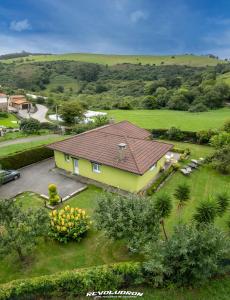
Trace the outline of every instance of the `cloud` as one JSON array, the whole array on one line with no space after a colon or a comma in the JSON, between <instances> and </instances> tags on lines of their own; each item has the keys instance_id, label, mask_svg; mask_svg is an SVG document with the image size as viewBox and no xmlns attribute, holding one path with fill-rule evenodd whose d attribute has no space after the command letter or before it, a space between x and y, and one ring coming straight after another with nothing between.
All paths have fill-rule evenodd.
<instances>
[{"instance_id":1,"label":"cloud","mask_svg":"<svg viewBox=\"0 0 230 300\"><path fill-rule=\"evenodd\" d=\"M31 29L31 26L28 20L26 19L24 19L20 21L15 21L15 20L10 23L10 29L14 31L20 32Z\"/></svg>"},{"instance_id":2,"label":"cloud","mask_svg":"<svg viewBox=\"0 0 230 300\"><path fill-rule=\"evenodd\" d=\"M135 10L137 11L133 11L130 15L130 20L132 23L136 23L140 21L140 20L144 20L147 19L147 15L144 11L140 10Z\"/></svg>"}]
</instances>

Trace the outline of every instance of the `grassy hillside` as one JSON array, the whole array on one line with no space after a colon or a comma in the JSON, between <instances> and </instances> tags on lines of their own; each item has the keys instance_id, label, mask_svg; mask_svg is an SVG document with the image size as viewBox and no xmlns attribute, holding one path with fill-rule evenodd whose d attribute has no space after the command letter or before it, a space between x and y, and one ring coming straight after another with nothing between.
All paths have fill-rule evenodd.
<instances>
[{"instance_id":1,"label":"grassy hillside","mask_svg":"<svg viewBox=\"0 0 230 300\"><path fill-rule=\"evenodd\" d=\"M226 72L228 73L225 73L221 75L218 76L218 79L223 81L229 85L230 85L230 72Z\"/></svg>"},{"instance_id":2,"label":"grassy hillside","mask_svg":"<svg viewBox=\"0 0 230 300\"><path fill-rule=\"evenodd\" d=\"M169 128L173 126L178 127L183 130L192 130L190 131L206 130L212 128L220 128L226 120L230 118L230 108L224 108L222 109L214 110L206 112L196 113L192 113L183 111L163 110L113 110L107 111L109 116L114 118L116 121L127 120L141 127L149 129L156 128Z\"/></svg>"},{"instance_id":3,"label":"grassy hillside","mask_svg":"<svg viewBox=\"0 0 230 300\"><path fill-rule=\"evenodd\" d=\"M68 89L72 88L74 92L75 91L78 90L79 83L78 80L75 79L65 75L55 75L57 76L53 76L50 80L50 82L47 86L46 89L49 91L51 91L61 85L62 86L66 89Z\"/></svg>"},{"instance_id":4,"label":"grassy hillside","mask_svg":"<svg viewBox=\"0 0 230 300\"><path fill-rule=\"evenodd\" d=\"M76 53L68 53L70 54L50 55L42 55L30 56L24 59L24 62L39 61L48 61L67 60L71 60L85 62L113 65L117 64L128 63L139 64L137 63L148 64L154 64L159 65L163 64L170 65L179 65L200 66L204 66L208 65L212 66L223 61L205 56L186 55L164 56L137 55L110 55L98 54ZM22 62L22 58L12 59L1 61L6 62L11 63L9 62L15 61Z\"/></svg>"}]
</instances>

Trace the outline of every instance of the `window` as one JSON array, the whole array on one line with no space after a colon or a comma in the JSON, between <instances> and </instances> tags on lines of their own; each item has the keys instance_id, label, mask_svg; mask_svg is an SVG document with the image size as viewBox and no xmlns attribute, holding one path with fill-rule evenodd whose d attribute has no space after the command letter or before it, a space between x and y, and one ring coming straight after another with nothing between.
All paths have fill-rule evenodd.
<instances>
[{"instance_id":1,"label":"window","mask_svg":"<svg viewBox=\"0 0 230 300\"><path fill-rule=\"evenodd\" d=\"M150 171L152 171L156 168L156 164L154 164L150 169Z\"/></svg>"},{"instance_id":2,"label":"window","mask_svg":"<svg viewBox=\"0 0 230 300\"><path fill-rule=\"evenodd\" d=\"M100 168L101 166L100 165L96 163L92 163L92 168L93 172L98 173L102 172L101 171Z\"/></svg>"},{"instance_id":3,"label":"window","mask_svg":"<svg viewBox=\"0 0 230 300\"><path fill-rule=\"evenodd\" d=\"M70 160L70 156L68 154L64 154L65 160L67 162L71 161Z\"/></svg>"}]
</instances>

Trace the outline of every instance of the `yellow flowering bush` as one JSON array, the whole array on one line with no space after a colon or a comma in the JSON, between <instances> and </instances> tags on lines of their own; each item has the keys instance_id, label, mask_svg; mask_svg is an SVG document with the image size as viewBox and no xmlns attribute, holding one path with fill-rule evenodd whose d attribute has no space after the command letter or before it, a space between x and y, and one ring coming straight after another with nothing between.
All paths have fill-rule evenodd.
<instances>
[{"instance_id":1,"label":"yellow flowering bush","mask_svg":"<svg viewBox=\"0 0 230 300\"><path fill-rule=\"evenodd\" d=\"M86 233L89 228L90 223L89 218L83 209L70 207L68 204L63 209L59 210L53 210L50 214L50 234L53 238L58 240L58 241L66 243L70 240L80 241L80 240Z\"/></svg>"}]
</instances>

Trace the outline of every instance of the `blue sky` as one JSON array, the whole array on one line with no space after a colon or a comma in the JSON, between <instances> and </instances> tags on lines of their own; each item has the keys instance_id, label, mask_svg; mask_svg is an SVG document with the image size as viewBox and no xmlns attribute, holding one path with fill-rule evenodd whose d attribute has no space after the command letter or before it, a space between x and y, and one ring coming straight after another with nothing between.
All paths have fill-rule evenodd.
<instances>
[{"instance_id":1,"label":"blue sky","mask_svg":"<svg viewBox=\"0 0 230 300\"><path fill-rule=\"evenodd\" d=\"M35 52L63 53L70 52L85 52L115 54L176 54L189 53L202 54L213 53L223 58L230 57L230 0L224 0L116 0L0 0L0 54L25 50Z\"/></svg>"}]
</instances>

